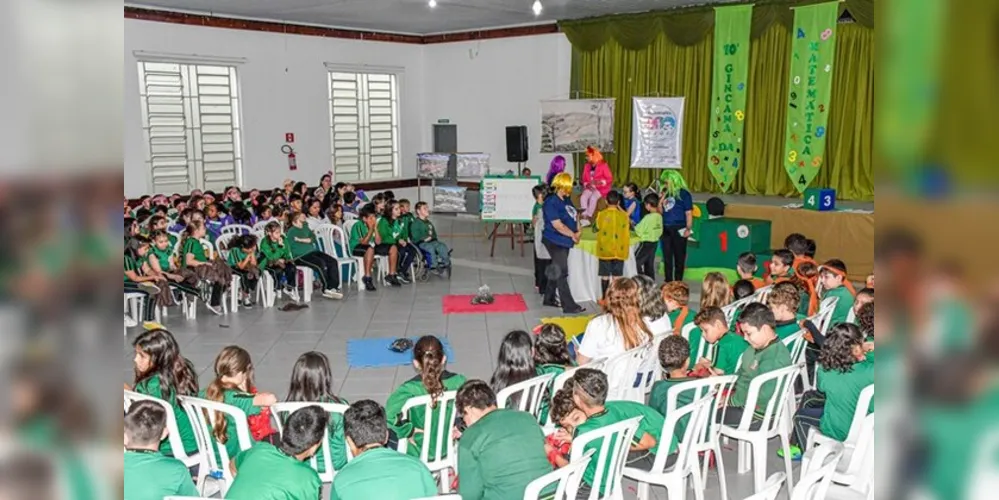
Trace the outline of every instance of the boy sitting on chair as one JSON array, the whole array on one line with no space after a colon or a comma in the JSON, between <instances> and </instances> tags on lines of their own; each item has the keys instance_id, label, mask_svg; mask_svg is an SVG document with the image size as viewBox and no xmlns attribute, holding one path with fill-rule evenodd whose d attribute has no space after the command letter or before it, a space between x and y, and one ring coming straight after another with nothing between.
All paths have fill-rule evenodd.
<instances>
[{"instance_id":1,"label":"boy sitting on chair","mask_svg":"<svg viewBox=\"0 0 999 500\"><path fill-rule=\"evenodd\" d=\"M770 372L791 366L790 354L787 348L778 338L775 329L776 321L772 312L765 304L753 303L746 306L737 320L737 324L749 345L741 357L741 364L736 373L738 377L733 393L729 400L724 419L726 425L735 426L739 425L746 410L752 411L757 419L765 408L758 407L750 409L745 408L751 383L757 377ZM768 401L777 389L775 381L762 386L758 394L757 402L764 403Z\"/></svg>"},{"instance_id":2,"label":"boy sitting on chair","mask_svg":"<svg viewBox=\"0 0 999 500\"><path fill-rule=\"evenodd\" d=\"M670 335L662 340L658 349L658 355L661 367L667 373L667 378L656 382L652 387L649 400L649 406L657 411L665 417L667 416L669 395L670 390L678 384L696 379L690 377L688 370L690 363L690 346L688 340L678 335ZM677 393L677 409L693 403L696 391L689 390ZM686 420L680 420L675 430L675 435L678 439L682 437L686 427Z\"/></svg>"},{"instance_id":3,"label":"boy sitting on chair","mask_svg":"<svg viewBox=\"0 0 999 500\"><path fill-rule=\"evenodd\" d=\"M831 324L845 323L854 304L856 292L847 277L847 269L844 262L835 258L819 266L819 282L822 288L821 299L835 297L839 299L832 314Z\"/></svg>"},{"instance_id":4,"label":"boy sitting on chair","mask_svg":"<svg viewBox=\"0 0 999 500\"><path fill-rule=\"evenodd\" d=\"M188 469L180 460L163 455L159 450L161 441L167 438L166 411L162 406L151 401L137 401L131 405L124 421L124 443L125 449L123 462L124 480L124 498L138 500L159 500L166 496L199 496Z\"/></svg>"},{"instance_id":5,"label":"boy sitting on chair","mask_svg":"<svg viewBox=\"0 0 999 500\"><path fill-rule=\"evenodd\" d=\"M766 285L763 280L755 276L758 269L756 255L751 252L744 252L738 258L736 270L740 279L748 281L753 284L754 288L758 290Z\"/></svg>"},{"instance_id":6,"label":"boy sitting on chair","mask_svg":"<svg viewBox=\"0 0 999 500\"><path fill-rule=\"evenodd\" d=\"M726 321L725 313L719 307L708 307L698 313L693 322L699 326L690 333L690 359L694 366L694 375L699 377L708 376L729 375L735 373L739 360L749 345L743 337L730 329ZM714 361L702 358L696 359L702 337L709 344L718 345Z\"/></svg>"},{"instance_id":7,"label":"boy sitting on chair","mask_svg":"<svg viewBox=\"0 0 999 500\"><path fill-rule=\"evenodd\" d=\"M417 217L410 223L410 228L412 240L421 250L427 252L430 256L431 260L430 267L441 273L451 266L450 259L450 250L447 245L440 241L433 223L429 218L430 210L427 202L418 202L415 207Z\"/></svg>"}]
</instances>

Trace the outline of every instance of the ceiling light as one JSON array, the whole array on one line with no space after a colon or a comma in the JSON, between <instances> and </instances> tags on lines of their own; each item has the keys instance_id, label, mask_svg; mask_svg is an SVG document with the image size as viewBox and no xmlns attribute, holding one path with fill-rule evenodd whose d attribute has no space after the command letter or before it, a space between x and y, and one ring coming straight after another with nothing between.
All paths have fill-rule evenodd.
<instances>
[{"instance_id":1,"label":"ceiling light","mask_svg":"<svg viewBox=\"0 0 999 500\"><path fill-rule=\"evenodd\" d=\"M532 9L535 15L535 16L539 16L541 14L543 7L540 0L535 0L532 6Z\"/></svg>"},{"instance_id":2,"label":"ceiling light","mask_svg":"<svg viewBox=\"0 0 999 500\"><path fill-rule=\"evenodd\" d=\"M435 0L429 0L429 2L428 4L430 8L435 8L437 5L437 1Z\"/></svg>"}]
</instances>

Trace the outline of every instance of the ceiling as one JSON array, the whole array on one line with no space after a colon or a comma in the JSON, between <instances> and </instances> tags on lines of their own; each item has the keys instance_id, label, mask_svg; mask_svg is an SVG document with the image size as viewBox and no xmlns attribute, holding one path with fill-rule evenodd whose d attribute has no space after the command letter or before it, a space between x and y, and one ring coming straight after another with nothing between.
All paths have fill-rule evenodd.
<instances>
[{"instance_id":1,"label":"ceiling","mask_svg":"<svg viewBox=\"0 0 999 500\"><path fill-rule=\"evenodd\" d=\"M531 9L534 0L437 0L436 8L430 8L427 0L127 0L126 5L149 8L212 14L216 15L386 32L422 35L553 22L558 20L581 18L612 14L667 9L684 6L713 3L723 3L736 0L541 0L544 7L540 16L535 16Z\"/></svg>"}]
</instances>

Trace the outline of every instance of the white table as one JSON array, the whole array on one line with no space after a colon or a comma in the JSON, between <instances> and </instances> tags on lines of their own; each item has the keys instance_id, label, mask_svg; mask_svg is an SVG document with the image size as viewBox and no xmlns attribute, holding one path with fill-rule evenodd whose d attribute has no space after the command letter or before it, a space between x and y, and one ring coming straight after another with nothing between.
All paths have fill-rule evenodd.
<instances>
[{"instance_id":1,"label":"white table","mask_svg":"<svg viewBox=\"0 0 999 500\"><path fill-rule=\"evenodd\" d=\"M568 282L574 300L578 303L588 301L595 302L602 297L600 278L598 274L599 266L599 261L596 256L578 248L572 248L569 253L568 260ZM637 267L635 257L635 253L638 246L637 242L631 245L628 259L624 262L623 277L634 277L637 273Z\"/></svg>"}]
</instances>

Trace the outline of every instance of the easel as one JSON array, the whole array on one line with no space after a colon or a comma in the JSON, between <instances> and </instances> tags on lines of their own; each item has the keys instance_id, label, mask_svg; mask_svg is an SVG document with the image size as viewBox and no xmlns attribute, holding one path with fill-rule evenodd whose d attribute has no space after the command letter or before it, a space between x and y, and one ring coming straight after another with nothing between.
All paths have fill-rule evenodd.
<instances>
[{"instance_id":1,"label":"easel","mask_svg":"<svg viewBox=\"0 0 999 500\"><path fill-rule=\"evenodd\" d=\"M516 222L499 222L493 223L493 227L488 238L492 240L490 257L494 256L496 241L501 238L510 240L511 250L515 250L515 244L519 242L521 258L525 256L524 245L524 223ZM500 227L506 225L508 230L500 232Z\"/></svg>"}]
</instances>

